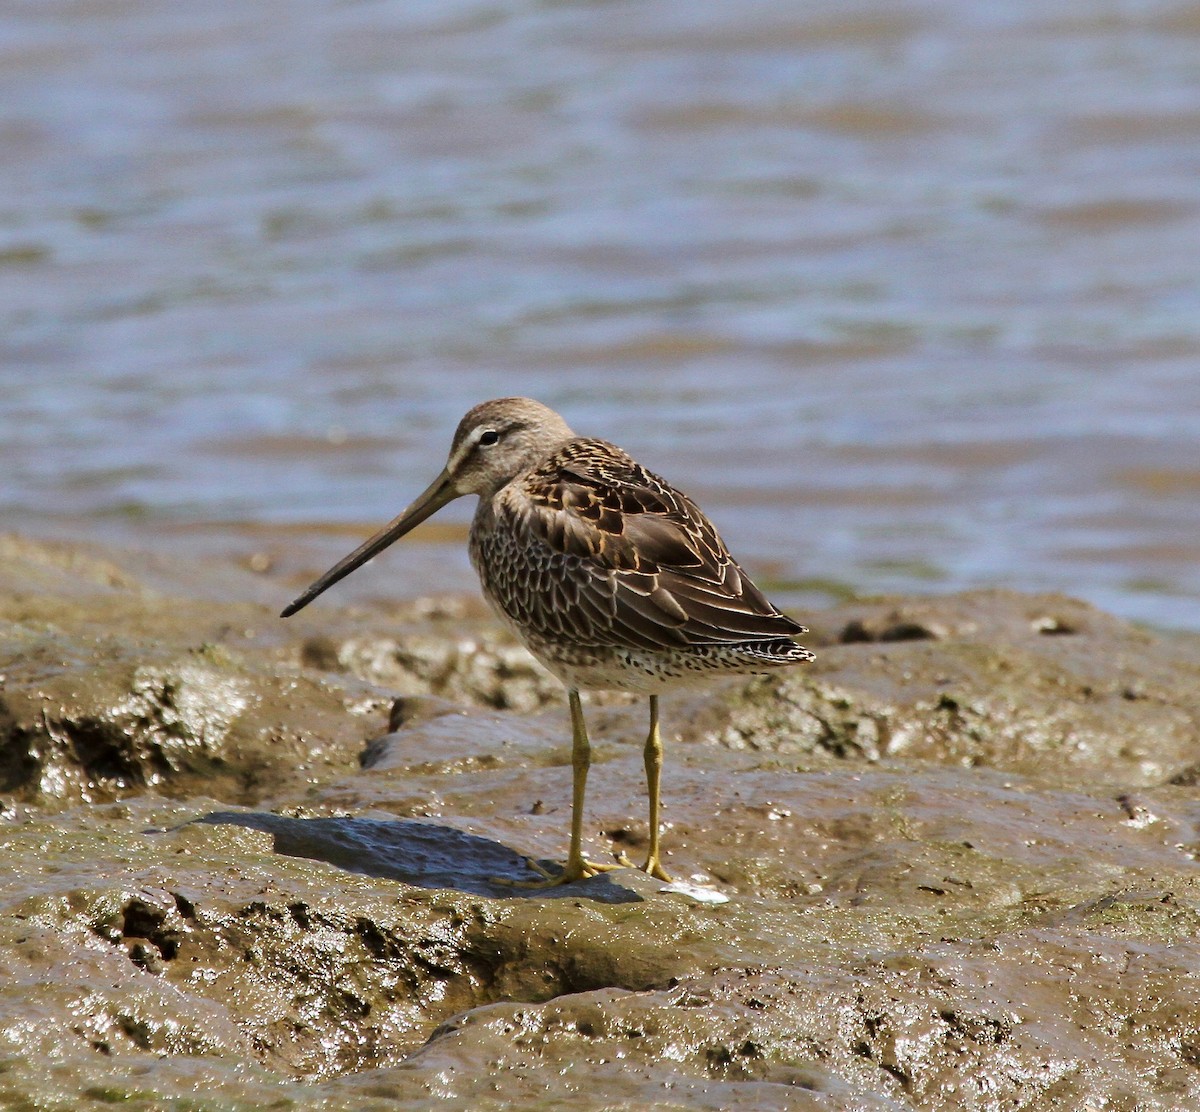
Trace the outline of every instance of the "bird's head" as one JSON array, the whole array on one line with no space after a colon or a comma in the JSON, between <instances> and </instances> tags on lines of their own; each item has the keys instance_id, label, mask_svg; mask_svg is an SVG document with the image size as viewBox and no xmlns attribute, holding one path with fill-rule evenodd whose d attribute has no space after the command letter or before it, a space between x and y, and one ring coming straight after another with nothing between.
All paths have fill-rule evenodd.
<instances>
[{"instance_id":1,"label":"bird's head","mask_svg":"<svg viewBox=\"0 0 1200 1112\"><path fill-rule=\"evenodd\" d=\"M454 499L471 493L487 498L575 434L556 412L529 398L504 398L481 403L465 414L454 435L447 464L431 485L402 513L326 572L282 612L283 617L290 616Z\"/></svg>"}]
</instances>

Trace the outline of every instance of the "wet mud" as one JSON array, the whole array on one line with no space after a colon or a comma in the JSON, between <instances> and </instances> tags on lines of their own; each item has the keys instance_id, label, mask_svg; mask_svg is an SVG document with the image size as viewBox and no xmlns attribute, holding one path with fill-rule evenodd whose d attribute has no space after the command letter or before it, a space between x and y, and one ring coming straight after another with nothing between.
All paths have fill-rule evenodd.
<instances>
[{"instance_id":1,"label":"wet mud","mask_svg":"<svg viewBox=\"0 0 1200 1112\"><path fill-rule=\"evenodd\" d=\"M431 1107L918 1109L1188 1108L1200 1105L1200 638L1139 629L1066 597L1003 592L855 601L807 617L818 661L785 676L731 681L664 700L666 866L677 878L728 897L715 904L626 868L546 893L505 885L565 852L569 814L569 729L559 690L470 599L429 599L341 610L334 600L285 624L273 616L294 585L236 569L4 537L0 589L0 1106L18 1109L417 1109ZM585 834L593 859L645 852L644 706L615 695L588 704L594 749Z\"/></svg>"}]
</instances>

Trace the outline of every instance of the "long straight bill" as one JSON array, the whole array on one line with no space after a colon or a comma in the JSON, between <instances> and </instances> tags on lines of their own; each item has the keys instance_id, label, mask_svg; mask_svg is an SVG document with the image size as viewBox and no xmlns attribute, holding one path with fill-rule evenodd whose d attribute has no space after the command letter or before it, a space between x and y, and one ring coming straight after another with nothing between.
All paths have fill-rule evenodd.
<instances>
[{"instance_id":1,"label":"long straight bill","mask_svg":"<svg viewBox=\"0 0 1200 1112\"><path fill-rule=\"evenodd\" d=\"M447 473L443 471L427 489L403 512L330 569L281 612L281 618L289 617L307 605L323 592L372 558L459 495Z\"/></svg>"}]
</instances>

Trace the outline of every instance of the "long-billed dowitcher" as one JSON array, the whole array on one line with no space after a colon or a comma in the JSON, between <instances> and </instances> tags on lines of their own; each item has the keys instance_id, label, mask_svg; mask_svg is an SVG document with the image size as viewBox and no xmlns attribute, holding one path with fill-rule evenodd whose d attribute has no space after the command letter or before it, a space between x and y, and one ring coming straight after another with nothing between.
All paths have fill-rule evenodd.
<instances>
[{"instance_id":1,"label":"long-billed dowitcher","mask_svg":"<svg viewBox=\"0 0 1200 1112\"><path fill-rule=\"evenodd\" d=\"M806 630L777 609L746 576L702 511L689 499L610 442L577 436L557 413L530 398L508 398L484 402L470 410L457 426L446 467L411 506L324 574L282 612L287 618L452 500L471 493L480 496L469 535L470 556L489 602L539 661L566 685L573 729L573 805L568 858L561 872L542 883L566 883L614 866L586 861L582 849L583 805L591 752L579 695L581 690L623 690L649 695L650 731L643 751L649 796L649 846L644 871L669 880L660 860L660 776L663 752L659 729L658 693L720 673L758 673L811 660L813 655L793 639Z\"/></svg>"}]
</instances>

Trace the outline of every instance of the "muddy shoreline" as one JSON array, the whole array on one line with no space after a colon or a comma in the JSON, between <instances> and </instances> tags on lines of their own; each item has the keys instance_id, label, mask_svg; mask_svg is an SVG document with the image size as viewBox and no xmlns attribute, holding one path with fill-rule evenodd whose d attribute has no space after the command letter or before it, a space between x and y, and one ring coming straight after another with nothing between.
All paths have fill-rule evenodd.
<instances>
[{"instance_id":1,"label":"muddy shoreline","mask_svg":"<svg viewBox=\"0 0 1200 1112\"><path fill-rule=\"evenodd\" d=\"M1000 592L858 601L805 616L819 660L786 676L726 683L664 701L667 868L730 899L708 905L625 869L549 894L525 894L494 882L564 852L569 804L569 735L560 691L470 598L421 599L339 609L335 599L285 624L273 616L295 585L241 568L3 536L0 788L0 1105L13 1108L380 1109L501 1106L857 1109L1168 1108L1200 1105L1200 638L1139 629L1067 597ZM610 696L589 708L595 751L585 832L595 858L644 847L643 708Z\"/></svg>"}]
</instances>

